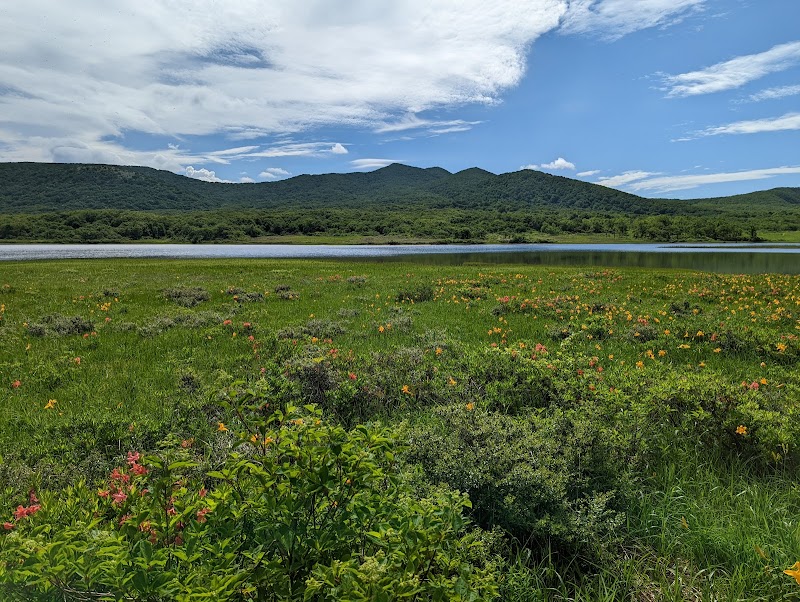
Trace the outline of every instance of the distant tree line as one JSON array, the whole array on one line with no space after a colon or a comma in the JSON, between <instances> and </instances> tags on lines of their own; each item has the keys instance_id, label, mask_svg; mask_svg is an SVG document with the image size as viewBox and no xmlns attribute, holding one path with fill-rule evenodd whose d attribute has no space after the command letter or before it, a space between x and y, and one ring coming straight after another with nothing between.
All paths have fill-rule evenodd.
<instances>
[{"instance_id":1,"label":"distant tree line","mask_svg":"<svg viewBox=\"0 0 800 602\"><path fill-rule=\"evenodd\" d=\"M781 230L800 228L800 214L778 216L755 216L745 219L722 215L717 217L668 215L630 217L623 214L568 210L512 211L441 209L428 211L390 210L319 209L315 210L237 210L170 212L110 210L85 210L32 214L0 214L0 240L10 241L93 242L132 242L149 240L196 243L245 241L278 235L377 236L433 239L447 241L477 241L504 239L518 242L560 234L590 234L655 241L715 240L720 241L743 241L756 239L758 229Z\"/></svg>"}]
</instances>

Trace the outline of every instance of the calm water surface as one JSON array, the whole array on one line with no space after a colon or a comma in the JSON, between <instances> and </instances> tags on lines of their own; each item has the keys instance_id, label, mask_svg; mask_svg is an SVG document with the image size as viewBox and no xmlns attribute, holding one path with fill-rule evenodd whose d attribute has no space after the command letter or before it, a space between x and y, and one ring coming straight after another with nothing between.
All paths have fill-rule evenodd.
<instances>
[{"instance_id":1,"label":"calm water surface","mask_svg":"<svg viewBox=\"0 0 800 602\"><path fill-rule=\"evenodd\" d=\"M298 258L333 259L387 262L396 261L441 265L486 264L511 264L667 268L678 268L731 273L800 273L800 244L764 246L741 243L723 244L539 244L517 245L190 245L152 244L62 245L0 245L0 261L93 258L269 258L287 259Z\"/></svg>"}]
</instances>

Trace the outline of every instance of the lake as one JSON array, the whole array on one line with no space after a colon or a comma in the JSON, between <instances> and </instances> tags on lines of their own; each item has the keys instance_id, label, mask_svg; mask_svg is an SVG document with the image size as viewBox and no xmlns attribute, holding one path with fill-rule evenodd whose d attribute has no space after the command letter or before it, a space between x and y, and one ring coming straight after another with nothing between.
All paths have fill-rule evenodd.
<instances>
[{"instance_id":1,"label":"lake","mask_svg":"<svg viewBox=\"0 0 800 602\"><path fill-rule=\"evenodd\" d=\"M775 273L800 274L800 244L764 245L744 243L710 244L608 244L427 245L228 245L123 244L71 245L40 244L0 245L0 261L23 260L122 258L160 258L165 259L224 258L333 259L384 262L389 261L406 261L423 264L447 265L514 264L566 266L639 267L648 268L677 268L725 273Z\"/></svg>"}]
</instances>

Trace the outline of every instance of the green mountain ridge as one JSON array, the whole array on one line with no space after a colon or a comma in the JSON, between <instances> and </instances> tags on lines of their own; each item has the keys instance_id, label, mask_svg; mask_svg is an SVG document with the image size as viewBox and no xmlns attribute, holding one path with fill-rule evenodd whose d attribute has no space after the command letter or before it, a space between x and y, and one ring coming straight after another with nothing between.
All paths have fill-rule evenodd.
<instances>
[{"instance_id":1,"label":"green mountain ridge","mask_svg":"<svg viewBox=\"0 0 800 602\"><path fill-rule=\"evenodd\" d=\"M237 184L205 182L170 172L144 167L92 164L0 163L0 213L34 213L81 210L186 211L227 209L451 209L502 211L536 210L549 207L586 211L620 213L632 215L708 215L723 208L746 210L800 206L800 188L781 188L728 197L690 200L649 199L599 185L531 170L524 170L497 175L476 167L453 173L439 167L425 169L398 164L367 172L302 175L274 182Z\"/></svg>"}]
</instances>

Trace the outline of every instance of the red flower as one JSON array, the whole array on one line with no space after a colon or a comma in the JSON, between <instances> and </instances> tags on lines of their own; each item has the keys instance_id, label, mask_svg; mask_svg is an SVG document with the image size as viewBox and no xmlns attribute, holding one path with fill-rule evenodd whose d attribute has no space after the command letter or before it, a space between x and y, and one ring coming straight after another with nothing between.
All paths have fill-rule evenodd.
<instances>
[{"instance_id":1,"label":"red flower","mask_svg":"<svg viewBox=\"0 0 800 602\"><path fill-rule=\"evenodd\" d=\"M14 527L15 526L11 523L6 521L6 522L3 523L3 528L8 531L13 529Z\"/></svg>"},{"instance_id":2,"label":"red flower","mask_svg":"<svg viewBox=\"0 0 800 602\"><path fill-rule=\"evenodd\" d=\"M199 523L203 523L207 522L206 515L211 512L211 508L203 508L197 512L197 519Z\"/></svg>"},{"instance_id":3,"label":"red flower","mask_svg":"<svg viewBox=\"0 0 800 602\"><path fill-rule=\"evenodd\" d=\"M99 490L97 493L99 497L104 498L108 498L109 494L109 491L107 490Z\"/></svg>"},{"instance_id":4,"label":"red flower","mask_svg":"<svg viewBox=\"0 0 800 602\"><path fill-rule=\"evenodd\" d=\"M14 388L18 388L21 386L21 382L18 378L17 380L13 381L11 385L13 389Z\"/></svg>"},{"instance_id":5,"label":"red flower","mask_svg":"<svg viewBox=\"0 0 800 602\"><path fill-rule=\"evenodd\" d=\"M130 450L127 454L127 463L132 466L137 463L140 458L140 454L137 452L130 452Z\"/></svg>"},{"instance_id":6,"label":"red flower","mask_svg":"<svg viewBox=\"0 0 800 602\"><path fill-rule=\"evenodd\" d=\"M202 486L198 493L199 497L202 498L206 497L207 493L207 490L203 487Z\"/></svg>"},{"instance_id":7,"label":"red flower","mask_svg":"<svg viewBox=\"0 0 800 602\"><path fill-rule=\"evenodd\" d=\"M14 518L15 520L19 520L26 517L28 515L27 510L28 509L22 506L20 504L17 509L14 512Z\"/></svg>"},{"instance_id":8,"label":"red flower","mask_svg":"<svg viewBox=\"0 0 800 602\"><path fill-rule=\"evenodd\" d=\"M139 476L147 474L148 472L147 468L142 465L133 463L131 466L131 469L134 474Z\"/></svg>"},{"instance_id":9,"label":"red flower","mask_svg":"<svg viewBox=\"0 0 800 602\"><path fill-rule=\"evenodd\" d=\"M348 375L350 379L351 380L355 380L357 379L357 375L356 374L351 372Z\"/></svg>"},{"instance_id":10,"label":"red flower","mask_svg":"<svg viewBox=\"0 0 800 602\"><path fill-rule=\"evenodd\" d=\"M113 504L120 505L125 502L127 498L127 494L121 491L119 491L112 494L111 496L113 500Z\"/></svg>"}]
</instances>

